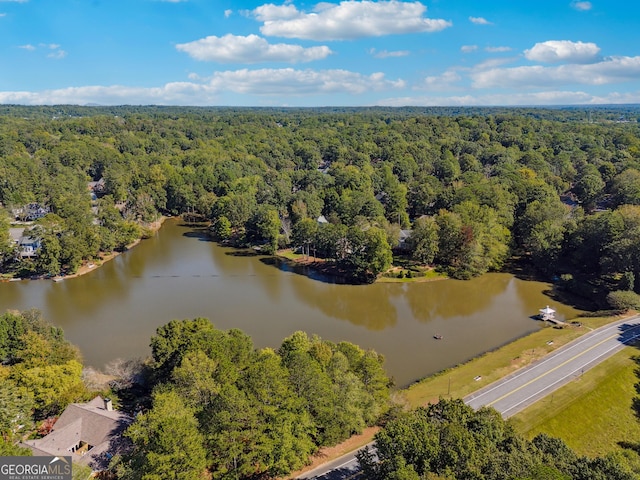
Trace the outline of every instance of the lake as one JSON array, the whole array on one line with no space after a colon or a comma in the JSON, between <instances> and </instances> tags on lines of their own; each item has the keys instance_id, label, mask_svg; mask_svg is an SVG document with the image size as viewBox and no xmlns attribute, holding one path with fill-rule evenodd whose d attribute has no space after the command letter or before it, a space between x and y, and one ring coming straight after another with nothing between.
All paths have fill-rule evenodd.
<instances>
[{"instance_id":1,"label":"lake","mask_svg":"<svg viewBox=\"0 0 640 480\"><path fill-rule=\"evenodd\" d=\"M149 342L157 327L173 319L207 317L220 329L238 328L251 335L257 347L278 347L282 339L299 329L335 342L346 340L385 354L387 370L399 386L460 363L540 328L540 322L530 318L548 304L557 310L559 318L572 319L580 312L552 300L543 293L551 288L550 284L521 280L507 273L491 273L469 281L443 280L420 283L378 283L371 285L342 285L310 278L279 266L272 259L219 246L208 240L198 228L183 225L176 219L169 219L156 235L86 275L57 282L46 280L0 283L0 310L38 308L51 323L63 328L68 339L80 348L86 364L99 368L115 358L143 357L150 354Z\"/></svg>"}]
</instances>

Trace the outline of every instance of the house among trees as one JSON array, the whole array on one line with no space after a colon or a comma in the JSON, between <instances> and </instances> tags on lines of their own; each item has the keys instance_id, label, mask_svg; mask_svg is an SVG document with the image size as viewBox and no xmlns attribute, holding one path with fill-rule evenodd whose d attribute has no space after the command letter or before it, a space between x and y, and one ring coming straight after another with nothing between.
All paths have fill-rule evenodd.
<instances>
[{"instance_id":1,"label":"house among trees","mask_svg":"<svg viewBox=\"0 0 640 480\"><path fill-rule=\"evenodd\" d=\"M412 231L411 229L401 229L399 233L399 237L397 247L400 250L407 250L410 248L408 243L407 243L410 237L411 237Z\"/></svg>"},{"instance_id":2,"label":"house among trees","mask_svg":"<svg viewBox=\"0 0 640 480\"><path fill-rule=\"evenodd\" d=\"M87 465L95 471L101 471L106 470L112 457L123 452L129 444L122 436L123 431L131 424L133 418L122 412L113 409L111 400L98 396L88 403L82 404L78 403L70 404L57 420L51 432L41 439L23 441L21 446L31 449L34 456L72 456L72 460L78 464Z\"/></svg>"},{"instance_id":3,"label":"house among trees","mask_svg":"<svg viewBox=\"0 0 640 480\"><path fill-rule=\"evenodd\" d=\"M88 182L88 190L97 196L104 194L105 190L105 182L104 178L100 178L98 181L94 181Z\"/></svg>"},{"instance_id":4,"label":"house among trees","mask_svg":"<svg viewBox=\"0 0 640 480\"><path fill-rule=\"evenodd\" d=\"M36 257L41 246L41 239L29 236L22 236L19 240L18 244L19 250L18 255L22 258L31 258Z\"/></svg>"},{"instance_id":5,"label":"house among trees","mask_svg":"<svg viewBox=\"0 0 640 480\"><path fill-rule=\"evenodd\" d=\"M22 221L34 221L44 217L45 216L50 213L50 207L42 205L38 203L30 203L21 208L13 210L16 219Z\"/></svg>"}]
</instances>

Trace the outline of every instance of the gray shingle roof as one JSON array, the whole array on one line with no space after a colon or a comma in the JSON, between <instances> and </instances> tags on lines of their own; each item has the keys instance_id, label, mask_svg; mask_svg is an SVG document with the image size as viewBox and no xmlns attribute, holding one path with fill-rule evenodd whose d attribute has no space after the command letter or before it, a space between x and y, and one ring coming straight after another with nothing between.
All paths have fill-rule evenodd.
<instances>
[{"instance_id":1,"label":"gray shingle roof","mask_svg":"<svg viewBox=\"0 0 640 480\"><path fill-rule=\"evenodd\" d=\"M34 455L55 455L60 456L71 455L75 462L88 465L95 470L102 470L106 468L111 456L121 451L125 445L122 440L121 433L133 420L128 414L115 410L106 410L103 398L98 396L89 403L82 404L76 403L68 406L56 422L51 433L42 439L25 441L23 445L32 449ZM81 441L93 447L83 455L72 455L72 449L77 446Z\"/></svg>"}]
</instances>

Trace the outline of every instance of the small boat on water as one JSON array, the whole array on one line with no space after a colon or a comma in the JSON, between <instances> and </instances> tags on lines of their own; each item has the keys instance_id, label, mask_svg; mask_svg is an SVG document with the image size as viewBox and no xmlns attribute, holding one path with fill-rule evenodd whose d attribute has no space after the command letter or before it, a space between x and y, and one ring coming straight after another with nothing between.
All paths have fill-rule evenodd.
<instances>
[{"instance_id":1,"label":"small boat on water","mask_svg":"<svg viewBox=\"0 0 640 480\"><path fill-rule=\"evenodd\" d=\"M60 282L64 280L64 277L53 277L52 280L57 283L58 282Z\"/></svg>"},{"instance_id":2,"label":"small boat on water","mask_svg":"<svg viewBox=\"0 0 640 480\"><path fill-rule=\"evenodd\" d=\"M443 339L443 336L439 334L435 334L434 336L433 334L433 338L439 340Z\"/></svg>"}]
</instances>

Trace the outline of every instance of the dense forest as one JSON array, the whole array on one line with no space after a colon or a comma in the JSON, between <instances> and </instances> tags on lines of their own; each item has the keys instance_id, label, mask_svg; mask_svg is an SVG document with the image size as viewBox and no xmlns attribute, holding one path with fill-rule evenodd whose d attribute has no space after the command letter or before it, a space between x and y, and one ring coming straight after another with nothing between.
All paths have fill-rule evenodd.
<instances>
[{"instance_id":1,"label":"dense forest","mask_svg":"<svg viewBox=\"0 0 640 480\"><path fill-rule=\"evenodd\" d=\"M466 278L502 268L513 258L528 262L568 291L618 309L638 304L640 256L637 246L640 235L640 109L632 107L545 109L434 109L232 109L160 107L5 107L0 120L0 269L15 276L69 273L103 253L122 249L148 232L148 227L162 215L186 215L211 222L211 231L219 240L260 247L266 254L290 246L335 263L355 281L370 282L391 266L393 252L457 278ZM47 214L28 223L27 234L39 240L38 255L21 258L9 238L9 225L35 205ZM89 182L101 182L92 200L88 187Z\"/></svg>"}]
</instances>

